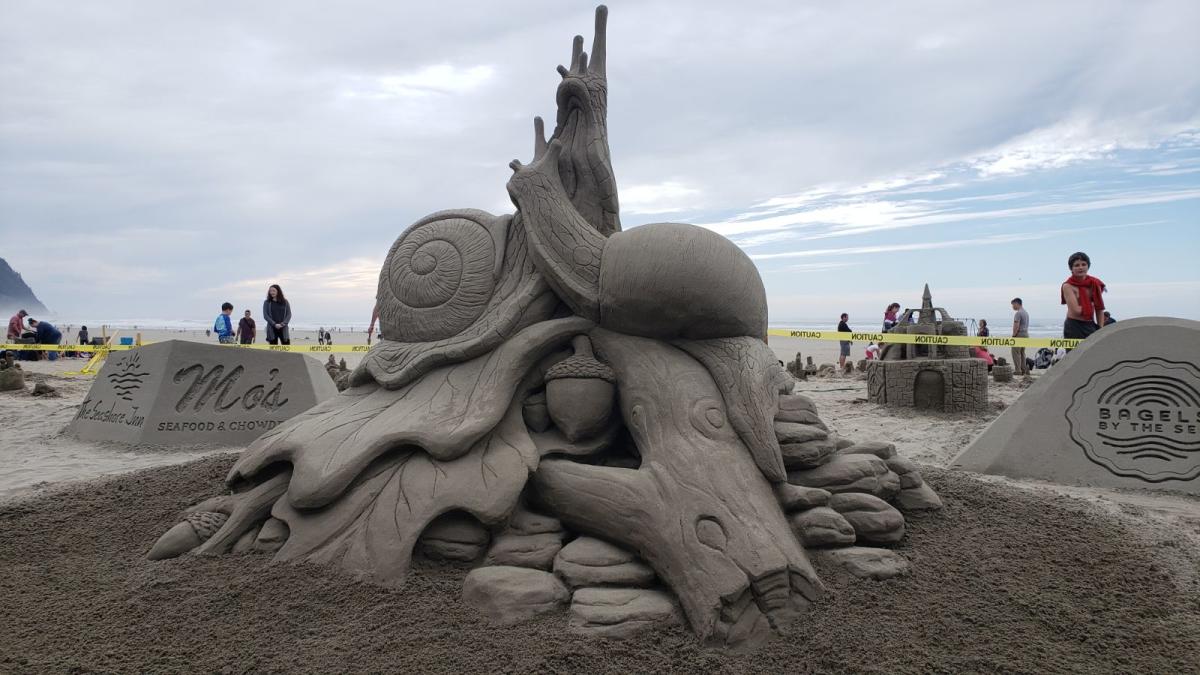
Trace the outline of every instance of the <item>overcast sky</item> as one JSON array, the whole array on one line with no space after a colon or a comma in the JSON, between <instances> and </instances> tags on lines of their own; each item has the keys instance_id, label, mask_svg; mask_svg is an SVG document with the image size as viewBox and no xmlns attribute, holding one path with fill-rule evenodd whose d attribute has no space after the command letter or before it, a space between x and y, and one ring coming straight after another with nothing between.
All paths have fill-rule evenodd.
<instances>
[{"instance_id":1,"label":"overcast sky","mask_svg":"<svg viewBox=\"0 0 1200 675\"><path fill-rule=\"evenodd\" d=\"M757 261L767 284L772 324L852 313L851 326L871 328L890 300L914 306L925 281L952 314L1005 323L1011 296L1023 295L1036 321L1059 321L1058 290L1071 251L1088 251L1117 316L1160 314L1200 318L1200 2L1076 2L610 2L608 74L610 139L625 228L665 220L699 223L731 237ZM591 37L592 2L19 2L0 0L0 252L62 319L210 320L224 300L257 310L269 282L285 286L298 323L367 322L382 256L408 224L433 211L459 206L511 212L505 188L511 158L529 159L532 116L554 116L555 65L568 62L572 35Z\"/></svg>"}]
</instances>

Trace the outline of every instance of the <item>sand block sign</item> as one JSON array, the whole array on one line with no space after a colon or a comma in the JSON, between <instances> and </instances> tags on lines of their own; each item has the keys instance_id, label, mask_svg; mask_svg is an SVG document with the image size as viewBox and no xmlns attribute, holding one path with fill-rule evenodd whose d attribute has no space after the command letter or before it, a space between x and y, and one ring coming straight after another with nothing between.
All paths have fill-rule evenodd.
<instances>
[{"instance_id":1,"label":"sand block sign","mask_svg":"<svg viewBox=\"0 0 1200 675\"><path fill-rule=\"evenodd\" d=\"M1040 379L953 461L953 467L990 474L1042 479L1065 484L1173 490L1200 495L1200 322L1158 317L1127 320L1102 329Z\"/></svg>"},{"instance_id":2,"label":"sand block sign","mask_svg":"<svg viewBox=\"0 0 1200 675\"><path fill-rule=\"evenodd\" d=\"M176 340L170 340L110 355L66 432L83 439L162 445L189 444L244 444L337 393L336 387L318 362L298 354L233 348Z\"/></svg>"}]
</instances>

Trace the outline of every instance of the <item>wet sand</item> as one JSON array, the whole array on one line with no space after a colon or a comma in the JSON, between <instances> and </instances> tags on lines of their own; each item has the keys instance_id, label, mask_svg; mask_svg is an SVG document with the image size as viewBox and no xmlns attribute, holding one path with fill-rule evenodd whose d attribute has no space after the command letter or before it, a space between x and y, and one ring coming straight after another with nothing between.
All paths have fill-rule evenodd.
<instances>
[{"instance_id":1,"label":"wet sand","mask_svg":"<svg viewBox=\"0 0 1200 675\"><path fill-rule=\"evenodd\" d=\"M389 590L357 581L330 568L275 562L262 555L191 557L151 564L143 554L183 507L217 492L234 455L218 455L185 465L152 469L87 484L76 484L0 507L0 636L0 671L209 672L483 671L494 672L1129 672L1196 673L1200 648L1200 586L1170 571L1198 559L1164 530L1130 529L1083 501L980 481L970 475L927 468L924 475L946 502L942 514L914 519L897 550L914 564L911 575L883 582L841 582L830 570L818 568L832 593L792 630L752 655L703 649L683 628L660 631L626 642L595 641L567 634L565 612L513 627L491 626L458 601L464 568L419 565L402 590Z\"/></svg>"}]
</instances>

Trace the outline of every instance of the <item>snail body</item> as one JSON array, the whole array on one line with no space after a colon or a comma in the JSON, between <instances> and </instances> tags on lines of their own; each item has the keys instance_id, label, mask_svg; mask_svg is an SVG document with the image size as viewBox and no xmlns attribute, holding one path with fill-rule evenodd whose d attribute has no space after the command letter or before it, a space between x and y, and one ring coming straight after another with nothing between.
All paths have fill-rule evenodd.
<instances>
[{"instance_id":1,"label":"snail body","mask_svg":"<svg viewBox=\"0 0 1200 675\"><path fill-rule=\"evenodd\" d=\"M514 174L508 184L509 193L520 212L520 225L526 232L531 256L553 289L575 313L620 333L660 339L703 339L723 337L750 336L765 338L767 319L766 294L756 267L747 255L727 239L705 228L679 223L653 223L604 237L577 212L563 189L557 170L561 144L554 140L528 167L513 161Z\"/></svg>"}]
</instances>

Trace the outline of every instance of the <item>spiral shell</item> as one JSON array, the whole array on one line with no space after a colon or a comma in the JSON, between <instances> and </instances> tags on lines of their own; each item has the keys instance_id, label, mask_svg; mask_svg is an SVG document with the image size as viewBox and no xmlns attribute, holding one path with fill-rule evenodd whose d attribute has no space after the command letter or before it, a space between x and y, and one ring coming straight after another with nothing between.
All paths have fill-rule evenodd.
<instances>
[{"instance_id":1,"label":"spiral shell","mask_svg":"<svg viewBox=\"0 0 1200 675\"><path fill-rule=\"evenodd\" d=\"M382 333L386 339L401 342L427 342L457 335L470 326L481 316L494 292L508 219L473 210L439 212L420 220L403 233L392 246L381 271L377 296Z\"/></svg>"}]
</instances>

